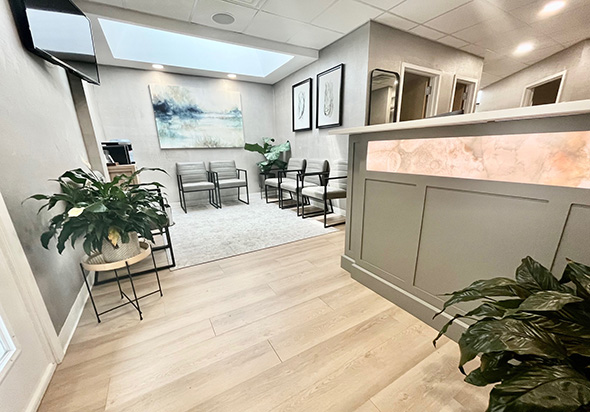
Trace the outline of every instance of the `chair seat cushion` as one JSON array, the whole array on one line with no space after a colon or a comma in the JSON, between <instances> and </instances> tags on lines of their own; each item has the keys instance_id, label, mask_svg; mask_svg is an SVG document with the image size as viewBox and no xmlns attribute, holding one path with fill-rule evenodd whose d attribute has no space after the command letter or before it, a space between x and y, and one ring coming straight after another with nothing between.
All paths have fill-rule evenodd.
<instances>
[{"instance_id":1,"label":"chair seat cushion","mask_svg":"<svg viewBox=\"0 0 590 412\"><path fill-rule=\"evenodd\" d=\"M269 178L264 181L265 186L279 187L278 186L278 178Z\"/></svg>"},{"instance_id":2,"label":"chair seat cushion","mask_svg":"<svg viewBox=\"0 0 590 412\"><path fill-rule=\"evenodd\" d=\"M198 191L211 190L215 188L214 184L210 182L196 182L194 183L183 183L182 187L184 191Z\"/></svg>"},{"instance_id":3,"label":"chair seat cushion","mask_svg":"<svg viewBox=\"0 0 590 412\"><path fill-rule=\"evenodd\" d=\"M246 180L242 179L222 179L224 180L219 180L219 186L221 189L228 188L232 188L243 187L247 185L247 184Z\"/></svg>"},{"instance_id":4,"label":"chair seat cushion","mask_svg":"<svg viewBox=\"0 0 590 412\"><path fill-rule=\"evenodd\" d=\"M305 186L302 191L302 195L305 196L317 199L324 199L324 187L322 186L309 187ZM332 187L328 186L326 193L326 199L337 199L346 198L346 190Z\"/></svg>"}]
</instances>

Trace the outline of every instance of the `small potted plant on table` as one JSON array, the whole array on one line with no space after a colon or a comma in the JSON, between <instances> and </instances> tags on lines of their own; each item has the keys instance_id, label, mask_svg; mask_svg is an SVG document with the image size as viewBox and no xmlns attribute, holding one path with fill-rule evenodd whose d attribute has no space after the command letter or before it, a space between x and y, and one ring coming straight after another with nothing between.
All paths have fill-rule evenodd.
<instances>
[{"instance_id":1,"label":"small potted plant on table","mask_svg":"<svg viewBox=\"0 0 590 412\"><path fill-rule=\"evenodd\" d=\"M164 186L157 182L138 185L131 183L137 175L147 170L166 172L161 169L143 168L129 176L116 176L112 182L105 182L94 173L78 169L67 171L56 180L60 186L62 192L50 195L36 194L29 198L47 202L38 211L45 209L50 210L59 204L64 204L64 211L51 218L48 230L41 235L41 243L47 250L50 240L57 236L57 249L61 255L69 239L73 248L77 239L84 238L83 249L87 255L102 253L105 262L113 262L130 258L140 253L139 236L153 242L152 230L164 228L168 223L168 218L162 207L164 203L160 189Z\"/></svg>"}]
</instances>

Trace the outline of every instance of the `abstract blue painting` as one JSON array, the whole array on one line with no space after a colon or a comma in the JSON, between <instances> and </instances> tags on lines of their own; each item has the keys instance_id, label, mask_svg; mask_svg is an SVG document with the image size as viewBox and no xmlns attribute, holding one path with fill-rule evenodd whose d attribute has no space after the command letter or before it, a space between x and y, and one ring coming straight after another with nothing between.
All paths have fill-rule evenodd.
<instances>
[{"instance_id":1,"label":"abstract blue painting","mask_svg":"<svg viewBox=\"0 0 590 412\"><path fill-rule=\"evenodd\" d=\"M199 89L180 86L150 85L149 88L151 96L157 130L161 149L192 148L217 148L244 147L244 138L241 99L240 92L218 91L212 92Z\"/></svg>"}]
</instances>

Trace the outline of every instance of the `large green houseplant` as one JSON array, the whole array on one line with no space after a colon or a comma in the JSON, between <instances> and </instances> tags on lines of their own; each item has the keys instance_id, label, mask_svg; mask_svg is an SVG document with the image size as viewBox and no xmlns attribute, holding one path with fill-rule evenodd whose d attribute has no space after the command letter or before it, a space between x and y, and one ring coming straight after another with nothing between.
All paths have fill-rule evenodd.
<instances>
[{"instance_id":1,"label":"large green houseplant","mask_svg":"<svg viewBox=\"0 0 590 412\"><path fill-rule=\"evenodd\" d=\"M161 169L143 168L129 176L123 175L117 176L110 182L105 182L94 173L78 169L67 171L56 180L62 192L50 195L36 194L29 198L47 202L39 210L51 210L60 203L65 208L51 219L47 231L41 235L41 243L47 250L50 240L57 236L57 249L61 255L69 239L73 248L78 238L84 238L83 249L89 255L102 251L106 261L110 261L109 256L120 256L120 253L106 253L124 246L139 252L138 235L153 242L152 230L156 228L161 229L168 223L168 217L162 209L163 200L160 190L153 190L163 187L160 183L154 182L137 185L133 184L134 177L147 170L166 172Z\"/></svg>"},{"instance_id":2,"label":"large green houseplant","mask_svg":"<svg viewBox=\"0 0 590 412\"><path fill-rule=\"evenodd\" d=\"M528 256L517 269L515 280L504 278L477 281L464 289L451 294L443 309L464 302L481 301L479 306L463 315L457 315L442 328L434 343L446 332L455 319L463 318L474 321L459 339L461 355L459 366L461 372L466 363L480 356L480 366L465 377L465 381L472 385L481 386L496 384L490 394L488 412L543 412L547 411L572 412L590 411L590 267L570 260L560 281L543 266Z\"/></svg>"},{"instance_id":3,"label":"large green houseplant","mask_svg":"<svg viewBox=\"0 0 590 412\"><path fill-rule=\"evenodd\" d=\"M275 139L271 138L263 138L263 145L256 143L252 144L247 142L244 147L245 150L262 154L266 159L257 163L257 164L261 172L265 173L271 170L273 166L275 166L280 169L284 169L286 167L287 163L280 159L283 152L287 152L291 149L289 141L278 145L274 145Z\"/></svg>"}]
</instances>

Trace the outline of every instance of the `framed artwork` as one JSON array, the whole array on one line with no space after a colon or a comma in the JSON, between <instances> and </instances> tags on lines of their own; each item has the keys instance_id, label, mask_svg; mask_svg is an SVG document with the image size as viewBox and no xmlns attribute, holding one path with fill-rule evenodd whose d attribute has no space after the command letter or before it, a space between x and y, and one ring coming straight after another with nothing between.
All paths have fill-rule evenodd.
<instances>
[{"instance_id":1,"label":"framed artwork","mask_svg":"<svg viewBox=\"0 0 590 412\"><path fill-rule=\"evenodd\" d=\"M309 78L292 86L292 128L293 132L311 130L312 128L312 109L311 105L312 91L312 79Z\"/></svg>"},{"instance_id":2,"label":"framed artwork","mask_svg":"<svg viewBox=\"0 0 590 412\"><path fill-rule=\"evenodd\" d=\"M316 114L316 127L320 129L325 128L341 126L342 122L343 99L344 83L343 77L344 71L344 63L332 68L317 75Z\"/></svg>"},{"instance_id":3,"label":"framed artwork","mask_svg":"<svg viewBox=\"0 0 590 412\"><path fill-rule=\"evenodd\" d=\"M212 92L204 90L179 86L155 85L149 86L155 118L157 132L161 149L196 148L242 148L244 144L244 135L240 92L220 91Z\"/></svg>"}]
</instances>

